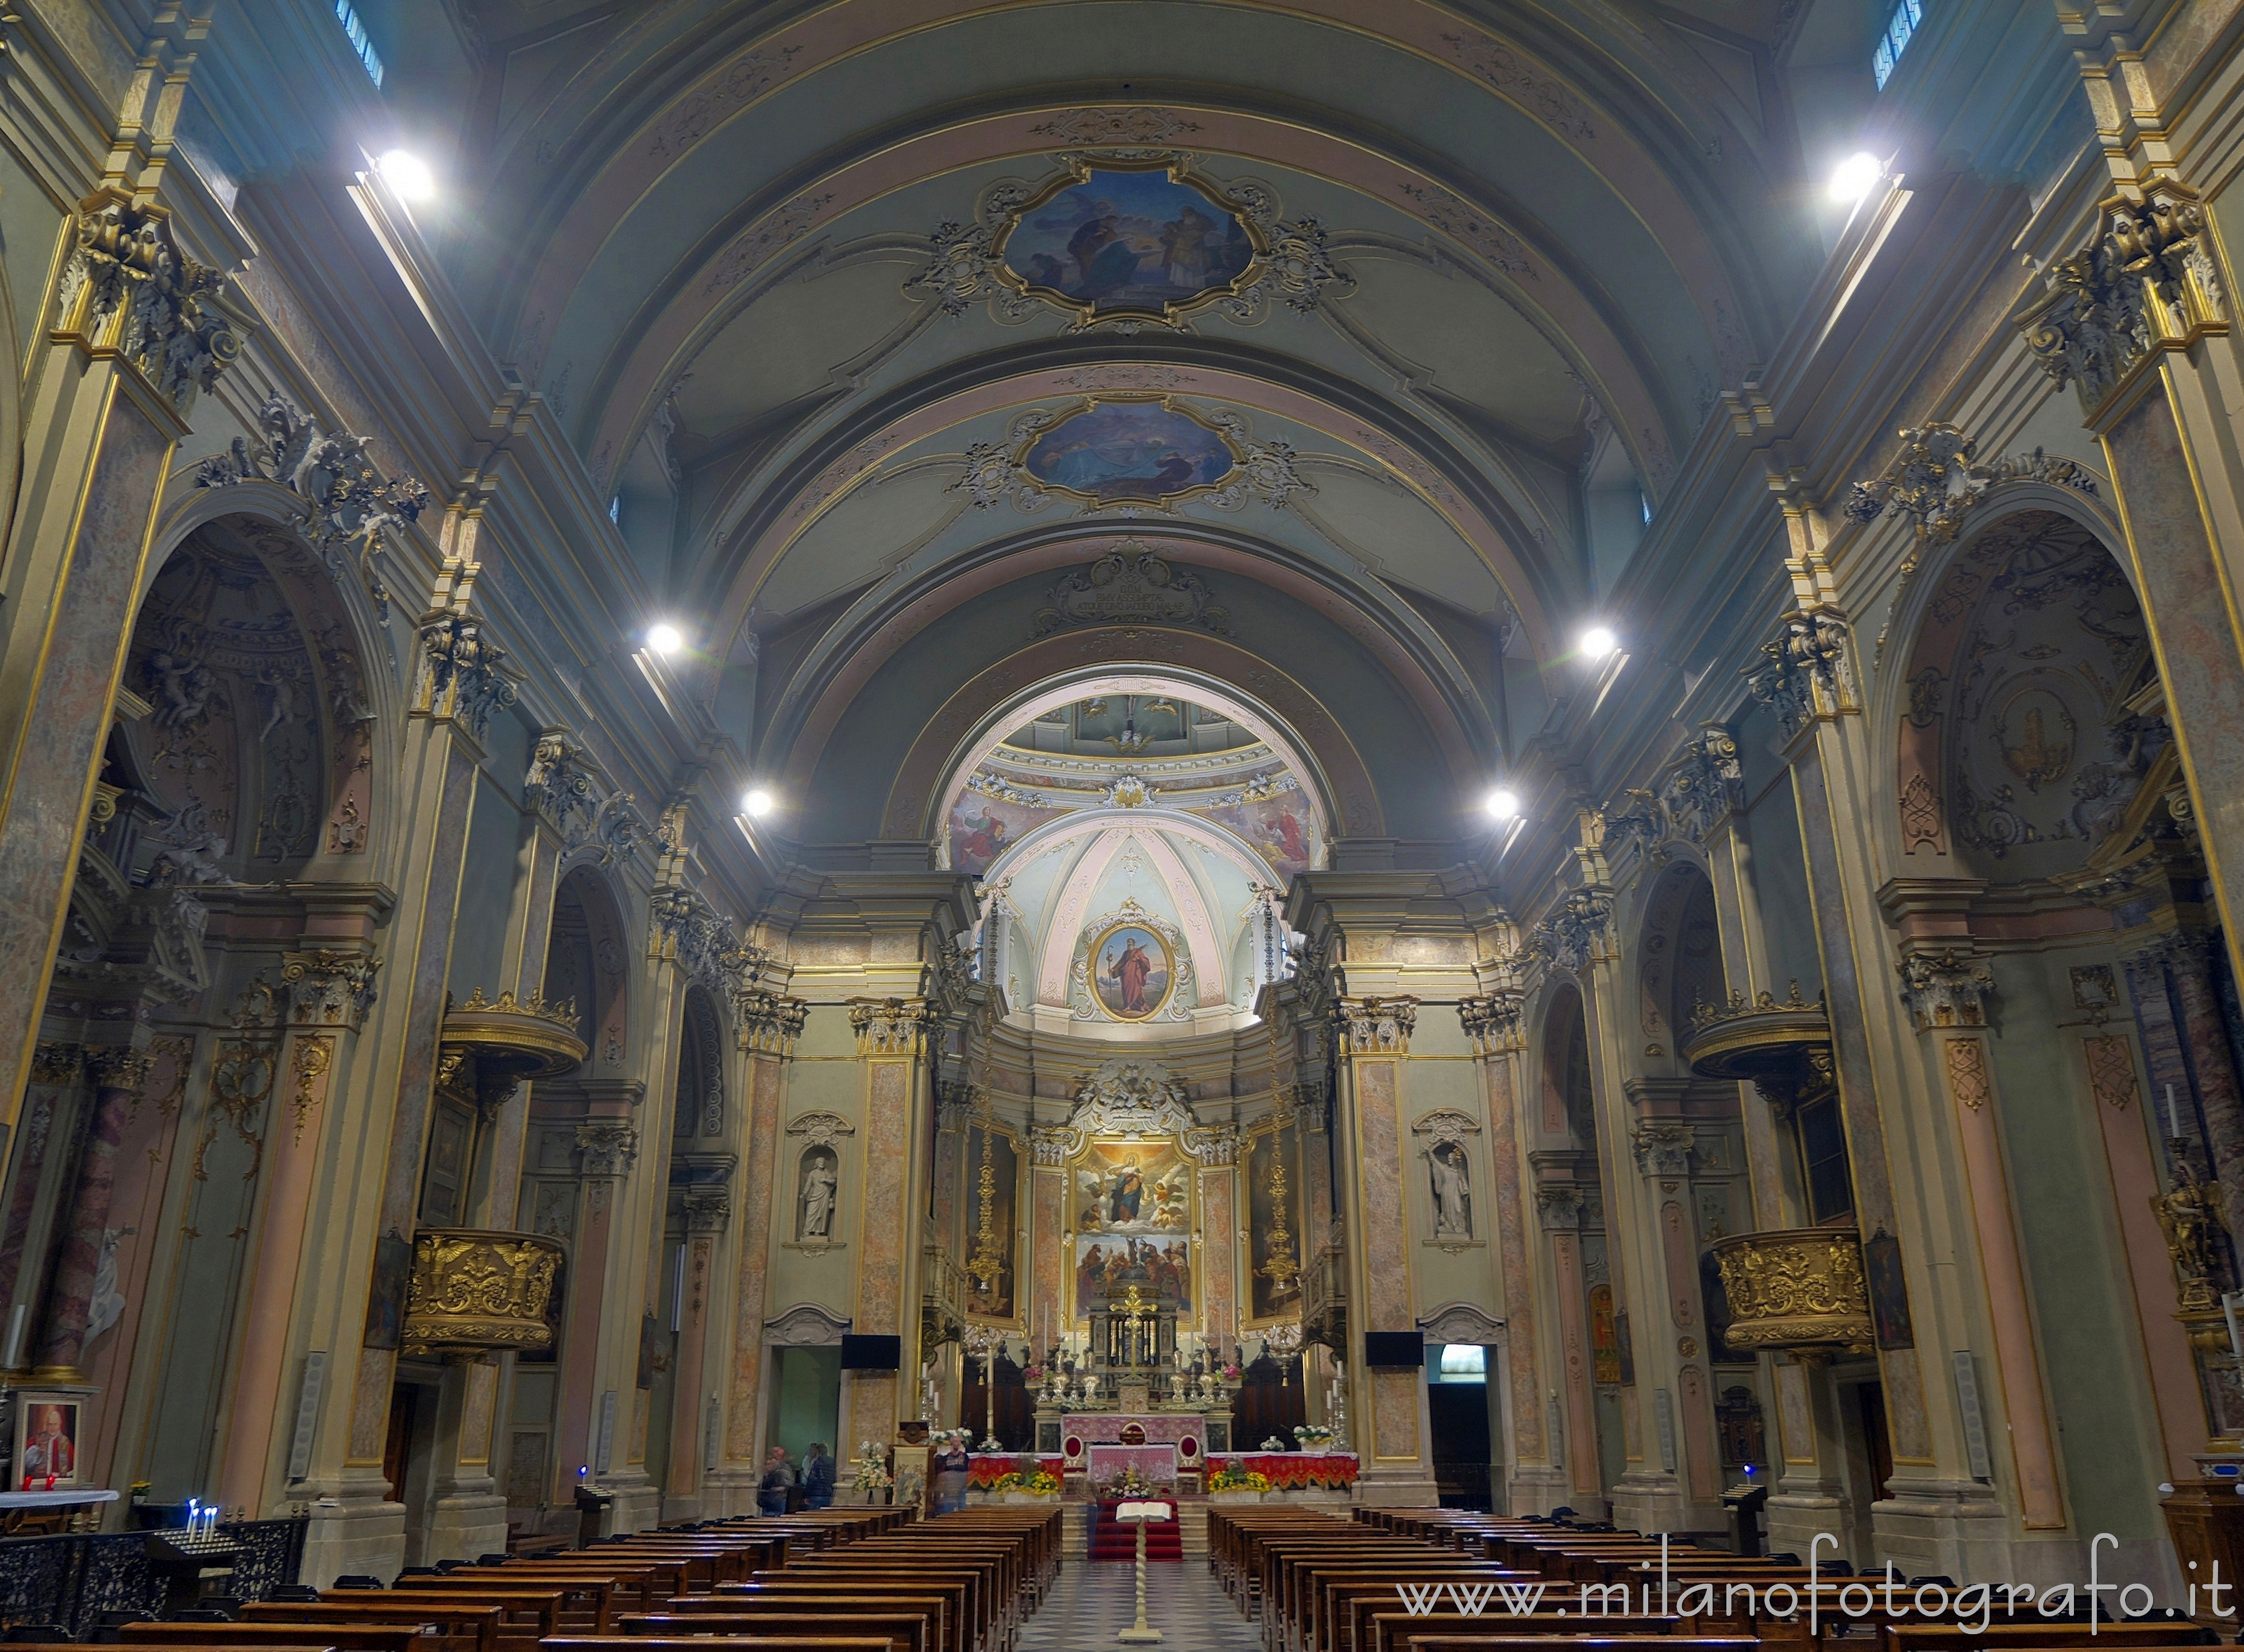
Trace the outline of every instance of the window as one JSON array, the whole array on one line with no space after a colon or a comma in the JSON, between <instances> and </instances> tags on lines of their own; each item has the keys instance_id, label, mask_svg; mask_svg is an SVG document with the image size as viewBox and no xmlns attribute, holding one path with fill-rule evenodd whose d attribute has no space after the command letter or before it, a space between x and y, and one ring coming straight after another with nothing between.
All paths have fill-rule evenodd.
<instances>
[{"instance_id":1,"label":"window","mask_svg":"<svg viewBox=\"0 0 2244 1652\"><path fill-rule=\"evenodd\" d=\"M1876 84L1881 90L1886 84L1902 55L1923 19L1922 0L1896 0L1874 53L1873 64Z\"/></svg>"},{"instance_id":2,"label":"window","mask_svg":"<svg viewBox=\"0 0 2244 1652\"><path fill-rule=\"evenodd\" d=\"M1852 1214L1851 1181L1844 1133L1836 1094L1827 1094L1800 1105L1794 1118L1801 1152L1811 1222L1819 1225Z\"/></svg>"},{"instance_id":3,"label":"window","mask_svg":"<svg viewBox=\"0 0 2244 1652\"><path fill-rule=\"evenodd\" d=\"M1445 1345L1440 1356L1438 1371L1435 1380L1441 1383L1485 1383L1485 1349L1478 1345Z\"/></svg>"},{"instance_id":4,"label":"window","mask_svg":"<svg viewBox=\"0 0 2244 1652\"><path fill-rule=\"evenodd\" d=\"M1653 515L1653 506L1648 496L1639 492L1639 502L1643 523L1647 526L1651 523Z\"/></svg>"},{"instance_id":5,"label":"window","mask_svg":"<svg viewBox=\"0 0 2244 1652\"><path fill-rule=\"evenodd\" d=\"M383 64L362 21L348 0L335 0L335 14L353 47L377 90L382 85L384 76Z\"/></svg>"},{"instance_id":6,"label":"window","mask_svg":"<svg viewBox=\"0 0 2244 1652\"><path fill-rule=\"evenodd\" d=\"M619 525L622 500L619 493L612 497L608 509L608 514L612 523Z\"/></svg>"}]
</instances>

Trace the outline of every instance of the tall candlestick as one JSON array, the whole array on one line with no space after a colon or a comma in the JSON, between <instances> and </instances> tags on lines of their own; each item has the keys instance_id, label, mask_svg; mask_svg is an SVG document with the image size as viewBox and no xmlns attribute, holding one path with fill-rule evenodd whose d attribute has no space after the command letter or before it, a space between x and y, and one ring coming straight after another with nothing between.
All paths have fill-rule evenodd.
<instances>
[{"instance_id":1,"label":"tall candlestick","mask_svg":"<svg viewBox=\"0 0 2244 1652\"><path fill-rule=\"evenodd\" d=\"M2174 1085L2169 1081L2165 1087L2168 1116L2170 1137L2179 1140L2183 1137L2180 1122Z\"/></svg>"}]
</instances>

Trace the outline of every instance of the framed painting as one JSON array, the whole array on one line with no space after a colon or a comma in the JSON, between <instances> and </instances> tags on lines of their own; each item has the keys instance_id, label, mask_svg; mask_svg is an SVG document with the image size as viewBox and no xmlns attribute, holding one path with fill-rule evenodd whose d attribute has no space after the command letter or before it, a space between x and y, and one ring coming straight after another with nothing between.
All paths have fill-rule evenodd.
<instances>
[{"instance_id":1,"label":"framed painting","mask_svg":"<svg viewBox=\"0 0 2244 1652\"><path fill-rule=\"evenodd\" d=\"M1096 397L1027 437L1016 455L1017 462L1043 487L1101 506L1126 503L1154 505L1166 509L1180 500L1219 486L1234 470L1240 456L1222 434L1169 397Z\"/></svg>"},{"instance_id":2,"label":"framed painting","mask_svg":"<svg viewBox=\"0 0 2244 1652\"><path fill-rule=\"evenodd\" d=\"M1117 1022L1134 1022L1152 1020L1166 1008L1176 984L1176 961L1169 941L1148 926L1126 920L1114 925L1096 937L1089 954L1093 1001L1103 1013Z\"/></svg>"},{"instance_id":3,"label":"framed painting","mask_svg":"<svg viewBox=\"0 0 2244 1652\"><path fill-rule=\"evenodd\" d=\"M1078 1235L1074 1244L1074 1311L1077 1320L1085 1320L1094 1307L1136 1284L1142 1297L1173 1302L1180 1316L1193 1312L1194 1296L1190 1240L1186 1237L1144 1238L1133 1236Z\"/></svg>"},{"instance_id":4,"label":"framed painting","mask_svg":"<svg viewBox=\"0 0 2244 1652\"><path fill-rule=\"evenodd\" d=\"M37 1490L71 1488L78 1485L83 1394L24 1390L16 1395L11 1457L11 1490Z\"/></svg>"},{"instance_id":5,"label":"framed painting","mask_svg":"<svg viewBox=\"0 0 2244 1652\"><path fill-rule=\"evenodd\" d=\"M1220 185L1194 174L1181 157L1159 157L1139 162L1075 162L1008 216L991 244L1004 281L1024 293L1075 314L1082 324L1135 314L1172 326L1185 313L1235 293L1253 278L1254 265L1267 249L1258 226L1223 199Z\"/></svg>"}]
</instances>

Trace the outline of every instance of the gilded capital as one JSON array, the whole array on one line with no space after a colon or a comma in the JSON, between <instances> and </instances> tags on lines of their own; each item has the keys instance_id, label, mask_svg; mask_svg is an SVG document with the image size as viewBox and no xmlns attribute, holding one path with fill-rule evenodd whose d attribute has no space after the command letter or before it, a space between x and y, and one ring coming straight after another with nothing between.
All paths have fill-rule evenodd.
<instances>
[{"instance_id":1,"label":"gilded capital","mask_svg":"<svg viewBox=\"0 0 2244 1652\"><path fill-rule=\"evenodd\" d=\"M1484 1057L1520 1052L1526 1048L1524 1019L1524 994L1513 989L1500 989L1483 996L1463 998L1457 1005L1462 1025L1477 1055Z\"/></svg>"},{"instance_id":2,"label":"gilded capital","mask_svg":"<svg viewBox=\"0 0 2244 1652\"><path fill-rule=\"evenodd\" d=\"M744 1052L784 1057L791 1055L806 1022L808 1007L807 1001L753 988L741 993L735 1001L740 1047Z\"/></svg>"},{"instance_id":3,"label":"gilded capital","mask_svg":"<svg viewBox=\"0 0 2244 1652\"><path fill-rule=\"evenodd\" d=\"M1540 1223L1544 1231L1555 1232L1578 1231L1589 1199L1585 1189L1571 1182L1538 1184L1534 1192Z\"/></svg>"},{"instance_id":4,"label":"gilded capital","mask_svg":"<svg viewBox=\"0 0 2244 1652\"><path fill-rule=\"evenodd\" d=\"M646 836L632 793L611 790L587 748L567 728L550 727L542 731L524 777L524 803L558 839L564 855L586 849L597 864L608 865L632 859Z\"/></svg>"},{"instance_id":5,"label":"gilded capital","mask_svg":"<svg viewBox=\"0 0 2244 1652\"><path fill-rule=\"evenodd\" d=\"M1648 1177L1673 1178L1689 1176L1695 1137L1692 1126L1677 1119L1651 1119L1640 1122L1631 1129L1632 1151L1640 1173Z\"/></svg>"},{"instance_id":6,"label":"gilded capital","mask_svg":"<svg viewBox=\"0 0 2244 1652\"><path fill-rule=\"evenodd\" d=\"M860 1056L918 1056L925 1052L929 1039L940 1019L936 1008L924 998L852 998L848 1003L850 1023L856 1035Z\"/></svg>"},{"instance_id":7,"label":"gilded capital","mask_svg":"<svg viewBox=\"0 0 2244 1652\"><path fill-rule=\"evenodd\" d=\"M1328 1014L1342 1043L1342 1053L1347 1055L1407 1055L1419 1001L1416 997L1404 995L1382 999L1375 997L1342 997L1335 1000Z\"/></svg>"},{"instance_id":8,"label":"gilded capital","mask_svg":"<svg viewBox=\"0 0 2244 1652\"><path fill-rule=\"evenodd\" d=\"M39 1085L66 1085L75 1082L84 1067L85 1052L79 1045L64 1042L41 1042L35 1048L30 1082Z\"/></svg>"},{"instance_id":9,"label":"gilded capital","mask_svg":"<svg viewBox=\"0 0 2244 1652\"><path fill-rule=\"evenodd\" d=\"M195 261L179 248L165 208L136 201L124 190L105 187L79 204L73 243L60 275L57 305L57 331L79 338L91 349L117 351L184 415L241 353L247 320L229 298L227 275Z\"/></svg>"},{"instance_id":10,"label":"gilded capital","mask_svg":"<svg viewBox=\"0 0 2244 1652\"><path fill-rule=\"evenodd\" d=\"M463 613L440 611L430 615L419 628L420 657L411 705L415 713L457 723L480 742L494 712L514 705L518 692L504 668L508 651L485 635L483 622Z\"/></svg>"},{"instance_id":11,"label":"gilded capital","mask_svg":"<svg viewBox=\"0 0 2244 1652\"><path fill-rule=\"evenodd\" d=\"M85 1052L85 1069L98 1089L124 1090L138 1095L152 1064L152 1058L145 1052L129 1049L91 1049Z\"/></svg>"},{"instance_id":12,"label":"gilded capital","mask_svg":"<svg viewBox=\"0 0 2244 1652\"><path fill-rule=\"evenodd\" d=\"M1920 1033L1938 1027L1978 1028L1986 1025L1986 1006L1995 989L1989 964L1970 953L1950 948L1936 953L1915 953L1901 959L1897 967L1901 980L1900 995Z\"/></svg>"},{"instance_id":13,"label":"gilded capital","mask_svg":"<svg viewBox=\"0 0 2244 1652\"><path fill-rule=\"evenodd\" d=\"M728 1224L730 1211L729 1190L722 1187L690 1190L680 1197L686 1228L689 1234L713 1234L722 1232Z\"/></svg>"},{"instance_id":14,"label":"gilded capital","mask_svg":"<svg viewBox=\"0 0 2244 1652\"><path fill-rule=\"evenodd\" d=\"M376 996L375 980L381 961L367 954L322 948L285 954L280 979L287 991L289 1021L295 1026L338 1028L357 1031Z\"/></svg>"}]
</instances>

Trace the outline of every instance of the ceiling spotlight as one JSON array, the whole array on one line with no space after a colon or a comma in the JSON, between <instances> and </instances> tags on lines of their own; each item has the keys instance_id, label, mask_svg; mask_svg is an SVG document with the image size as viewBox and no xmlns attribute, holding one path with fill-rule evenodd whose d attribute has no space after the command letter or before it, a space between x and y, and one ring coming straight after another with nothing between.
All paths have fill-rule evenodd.
<instances>
[{"instance_id":1,"label":"ceiling spotlight","mask_svg":"<svg viewBox=\"0 0 2244 1652\"><path fill-rule=\"evenodd\" d=\"M1582 632L1578 641L1578 651L1584 659L1592 661L1600 660L1613 653L1619 646L1618 638L1611 629L1602 626L1593 626Z\"/></svg>"},{"instance_id":2,"label":"ceiling spotlight","mask_svg":"<svg viewBox=\"0 0 2244 1652\"><path fill-rule=\"evenodd\" d=\"M1484 798L1484 809L1490 819L1498 822L1505 822L1517 818L1522 812L1521 801L1515 792L1506 788L1497 787L1490 790Z\"/></svg>"},{"instance_id":3,"label":"ceiling spotlight","mask_svg":"<svg viewBox=\"0 0 2244 1652\"><path fill-rule=\"evenodd\" d=\"M428 165L418 157L405 150L392 150L382 154L376 164L383 178L400 198L409 201L426 200L436 194L436 180Z\"/></svg>"},{"instance_id":4,"label":"ceiling spotlight","mask_svg":"<svg viewBox=\"0 0 2244 1652\"><path fill-rule=\"evenodd\" d=\"M775 806L775 799L770 791L762 787L754 787L747 792L741 799L742 811L753 818L761 818L769 814Z\"/></svg>"},{"instance_id":5,"label":"ceiling spotlight","mask_svg":"<svg viewBox=\"0 0 2244 1652\"><path fill-rule=\"evenodd\" d=\"M668 624L658 624L648 630L645 639L648 647L655 653L666 656L679 652L685 645L684 636L678 627Z\"/></svg>"},{"instance_id":6,"label":"ceiling spotlight","mask_svg":"<svg viewBox=\"0 0 2244 1652\"><path fill-rule=\"evenodd\" d=\"M1858 152L1840 163L1833 173L1828 191L1833 200L1852 206L1866 197L1884 175L1884 165L1876 156L1867 152Z\"/></svg>"}]
</instances>

